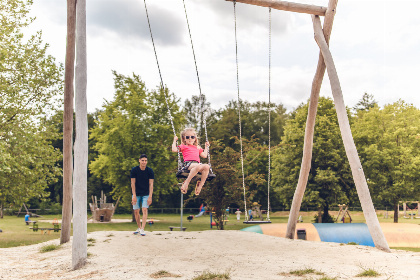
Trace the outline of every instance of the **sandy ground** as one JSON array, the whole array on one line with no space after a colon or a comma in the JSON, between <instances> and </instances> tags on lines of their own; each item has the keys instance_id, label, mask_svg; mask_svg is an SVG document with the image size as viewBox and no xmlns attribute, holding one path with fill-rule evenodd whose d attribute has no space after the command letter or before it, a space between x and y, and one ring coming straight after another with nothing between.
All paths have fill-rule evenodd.
<instances>
[{"instance_id":1,"label":"sandy ground","mask_svg":"<svg viewBox=\"0 0 420 280\"><path fill-rule=\"evenodd\" d=\"M235 231L169 232L147 232L146 236L133 235L132 232L102 232L88 233L88 238L95 238L94 246L88 246L89 255L86 266L78 270L71 270L71 243L64 244L59 249L41 254L38 249L47 244L58 244L60 240L54 240L39 244L28 246L0 249L0 279L152 279L150 274L163 270L181 276L163 279L191 279L206 271L218 273L229 272L232 279L318 279L322 276L313 275L299 277L288 274L289 271L310 268L323 272L326 276L338 279L420 279L420 253L393 250L390 254L370 247L298 240L292 240L249 232ZM374 278L362 278L355 276L365 269L373 269L382 275Z\"/></svg>"}]
</instances>

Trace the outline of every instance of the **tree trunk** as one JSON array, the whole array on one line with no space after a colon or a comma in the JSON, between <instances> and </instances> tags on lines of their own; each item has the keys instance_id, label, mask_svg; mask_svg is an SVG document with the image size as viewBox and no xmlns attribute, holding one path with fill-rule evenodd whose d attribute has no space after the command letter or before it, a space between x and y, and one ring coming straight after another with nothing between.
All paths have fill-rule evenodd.
<instances>
[{"instance_id":1,"label":"tree trunk","mask_svg":"<svg viewBox=\"0 0 420 280\"><path fill-rule=\"evenodd\" d=\"M318 209L318 216L317 217L318 223L322 223L322 209L320 206Z\"/></svg>"},{"instance_id":2,"label":"tree trunk","mask_svg":"<svg viewBox=\"0 0 420 280\"><path fill-rule=\"evenodd\" d=\"M72 247L72 263L73 269L78 269L85 265L87 258L87 180L88 158L88 134L87 111L87 99L86 95L87 79L86 36L86 0L77 0L76 11L76 66L75 78L76 92L75 100L76 118L76 135L74 153L75 151L74 163L73 192L74 202L73 238Z\"/></svg>"},{"instance_id":3,"label":"tree trunk","mask_svg":"<svg viewBox=\"0 0 420 280\"><path fill-rule=\"evenodd\" d=\"M394 223L398 223L398 217L399 219L398 214L399 211L398 207L399 209L399 205L398 203L394 203Z\"/></svg>"},{"instance_id":4,"label":"tree trunk","mask_svg":"<svg viewBox=\"0 0 420 280\"><path fill-rule=\"evenodd\" d=\"M66 49L65 72L64 106L63 125L63 197L62 220L60 244L66 243L70 240L72 209L72 178L73 162L72 158L73 116L73 101L74 91L73 87L74 71L75 49L75 40L76 0L67 0L67 44Z\"/></svg>"},{"instance_id":5,"label":"tree trunk","mask_svg":"<svg viewBox=\"0 0 420 280\"><path fill-rule=\"evenodd\" d=\"M313 142L314 129L320 89L326 68L322 54L320 53L316 72L312 84L310 100L306 125L302 160L298 183L294 195L289 217L286 234L286 238L294 239L297 221L299 216L300 207L306 187L311 165ZM328 45L338 0L330 0L329 2L327 11L325 16L323 33Z\"/></svg>"},{"instance_id":6,"label":"tree trunk","mask_svg":"<svg viewBox=\"0 0 420 280\"><path fill-rule=\"evenodd\" d=\"M1 203L0 206L0 218L3 219L3 203Z\"/></svg>"},{"instance_id":7,"label":"tree trunk","mask_svg":"<svg viewBox=\"0 0 420 280\"><path fill-rule=\"evenodd\" d=\"M313 24L315 35L315 39L320 49L325 61L333 95L340 130L346 153L348 158L358 195L369 230L375 245L379 249L390 252L389 247L379 223L372 201L369 190L363 170L352 135L346 109L340 84L333 59L323 33L319 16L312 16Z\"/></svg>"}]
</instances>

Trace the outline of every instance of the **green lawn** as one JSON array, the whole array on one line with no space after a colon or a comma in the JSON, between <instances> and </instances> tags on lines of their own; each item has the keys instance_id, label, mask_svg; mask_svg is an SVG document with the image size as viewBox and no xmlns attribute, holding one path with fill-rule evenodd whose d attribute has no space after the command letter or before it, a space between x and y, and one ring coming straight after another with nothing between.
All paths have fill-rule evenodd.
<instances>
[{"instance_id":1,"label":"green lawn","mask_svg":"<svg viewBox=\"0 0 420 280\"><path fill-rule=\"evenodd\" d=\"M35 244L58 238L60 237L60 233L41 234L40 231L34 232L30 229L31 225L26 225L23 217L9 216L5 216L0 221L0 228L3 232L0 235L0 248L4 248L27 245ZM169 226L180 227L180 214L155 214L153 213L148 216L156 220L155 224L146 226L146 231L169 231ZM99 231L133 231L138 227L134 222L120 223L97 223L88 223L87 227L88 232ZM191 214L184 214L183 221L183 227L187 227L187 231L197 231L210 230L210 220L209 215L195 218L190 222L186 218ZM240 222L236 222L236 215L231 214L225 228L227 230L238 230L251 225L243 224L243 214ZM45 215L41 218L31 218L38 223L39 227L52 227L51 222L43 222L43 220L53 220L54 218L61 219L61 215ZM288 219L288 212L278 212L270 214L270 218L273 223L287 223ZM353 223L364 223L365 220L362 212L351 212ZM302 212L303 223L312 223L316 212ZM409 223L420 224L420 219L408 219L400 218L398 223ZM113 219L131 219L131 215L127 214L123 215L116 214ZM378 218L381 223L393 222L393 218L384 219L383 215L379 214ZM420 248L393 248L418 252ZM331 216L338 213L330 212ZM212 230L217 230L214 226Z\"/></svg>"}]
</instances>

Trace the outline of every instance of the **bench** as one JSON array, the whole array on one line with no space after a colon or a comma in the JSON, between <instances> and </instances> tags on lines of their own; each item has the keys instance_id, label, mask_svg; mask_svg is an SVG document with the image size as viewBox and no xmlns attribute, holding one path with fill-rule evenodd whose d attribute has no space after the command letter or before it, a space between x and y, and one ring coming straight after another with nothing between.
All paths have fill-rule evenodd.
<instances>
[{"instance_id":1,"label":"bench","mask_svg":"<svg viewBox=\"0 0 420 280\"><path fill-rule=\"evenodd\" d=\"M30 228L31 230L32 228L35 233L36 231L40 230L42 234L48 234L46 233L50 234L52 232L50 231L59 232L61 229L57 227L51 228L40 228L37 226L35 226Z\"/></svg>"},{"instance_id":2,"label":"bench","mask_svg":"<svg viewBox=\"0 0 420 280\"><path fill-rule=\"evenodd\" d=\"M181 229L181 227L177 227L169 226L170 231L173 231L173 229ZM182 231L185 231L186 229L186 227L182 227Z\"/></svg>"},{"instance_id":3,"label":"bench","mask_svg":"<svg viewBox=\"0 0 420 280\"><path fill-rule=\"evenodd\" d=\"M37 221L25 221L26 225L29 225L31 222L33 225L36 224Z\"/></svg>"}]
</instances>

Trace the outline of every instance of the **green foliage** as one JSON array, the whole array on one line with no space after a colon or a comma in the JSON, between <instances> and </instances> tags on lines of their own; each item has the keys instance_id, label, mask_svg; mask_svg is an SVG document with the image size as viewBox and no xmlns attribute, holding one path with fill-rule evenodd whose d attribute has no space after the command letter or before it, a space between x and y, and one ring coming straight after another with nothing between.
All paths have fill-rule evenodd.
<instances>
[{"instance_id":1,"label":"green foliage","mask_svg":"<svg viewBox=\"0 0 420 280\"><path fill-rule=\"evenodd\" d=\"M200 194L200 198L206 202L209 209L210 210L215 212L214 217L218 229L224 229L223 218L225 211L225 209L233 203L241 203L242 186L240 178L240 169L237 169L237 164L240 156L238 152L229 147L227 147L219 141L213 141L211 145L212 160L212 164L215 168L213 170L217 177L210 182L206 182ZM191 198L186 201L187 202L194 198Z\"/></svg>"},{"instance_id":2,"label":"green foliage","mask_svg":"<svg viewBox=\"0 0 420 280\"><path fill-rule=\"evenodd\" d=\"M327 218L329 207L338 203L353 204L357 201L356 191L353 182L348 162L343 144L333 101L329 98L320 97L316 119L311 168L305 194L303 200L303 206L322 208ZM290 207L299 177L300 168L302 160L304 138L308 108L308 103L299 107L291 114L291 118L286 122L285 133L279 146L274 152L273 161L273 169L272 173L273 185L279 197L286 206Z\"/></svg>"},{"instance_id":3,"label":"green foliage","mask_svg":"<svg viewBox=\"0 0 420 280\"><path fill-rule=\"evenodd\" d=\"M257 141L263 145L267 145L269 133L268 132L269 121L268 114L268 103L262 102L250 103L245 101L240 103L241 107L241 115L242 137L250 139L254 136ZM226 107L219 110L216 114L217 121L209 129L210 135L216 139L221 140L227 145L232 147L235 141L231 138L235 136L239 137L239 121L237 101L230 101ZM279 143L283 134L284 125L287 118L286 109L281 105L271 104L271 145L274 146Z\"/></svg>"},{"instance_id":4,"label":"green foliage","mask_svg":"<svg viewBox=\"0 0 420 280\"><path fill-rule=\"evenodd\" d=\"M34 21L28 17L29 8L33 0L0 0L0 16L1 20L0 33L0 205L19 204L28 200L32 197L42 198L47 194L45 190L48 184L55 181L60 171L56 163L61 155L51 145L51 141L57 136L56 131L47 124L45 120L46 116L56 110L61 99L61 93L63 85L62 76L62 66L56 66L54 58L46 54L48 44L43 44L40 31L25 41L22 30Z\"/></svg>"},{"instance_id":5,"label":"green foliage","mask_svg":"<svg viewBox=\"0 0 420 280\"><path fill-rule=\"evenodd\" d=\"M205 272L204 272L198 276L195 277L191 280L227 280L231 279L230 275L231 274L227 272L223 273L215 273L207 271Z\"/></svg>"},{"instance_id":6,"label":"green foliage","mask_svg":"<svg viewBox=\"0 0 420 280\"><path fill-rule=\"evenodd\" d=\"M177 278L181 277L181 275L175 274L169 272L164 270L161 270L151 274L150 277L155 279L162 278L167 278L165 277L172 278Z\"/></svg>"},{"instance_id":7,"label":"green foliage","mask_svg":"<svg viewBox=\"0 0 420 280\"><path fill-rule=\"evenodd\" d=\"M43 253L49 252L57 249L61 246L60 245L50 244L48 245L43 246L40 248L40 252Z\"/></svg>"},{"instance_id":8,"label":"green foliage","mask_svg":"<svg viewBox=\"0 0 420 280\"><path fill-rule=\"evenodd\" d=\"M377 277L381 275L381 274L376 271L372 269L368 269L362 268L364 271L356 275L356 277Z\"/></svg>"},{"instance_id":9,"label":"green foliage","mask_svg":"<svg viewBox=\"0 0 420 280\"><path fill-rule=\"evenodd\" d=\"M384 205L392 205L396 211L399 200L412 200L420 194L419 186L420 170L420 110L411 105L401 100L400 101L387 105L382 109L375 107L368 111L358 115L353 125L355 142L357 146L372 195L374 202ZM393 214L397 219L398 215Z\"/></svg>"},{"instance_id":10,"label":"green foliage","mask_svg":"<svg viewBox=\"0 0 420 280\"><path fill-rule=\"evenodd\" d=\"M158 202L160 196L173 193L175 189L169 187L176 184L175 172L177 163L174 156L168 152L173 137L170 120L165 103L165 95L168 95L168 99L175 125L179 126L184 120L174 95L161 89L149 91L138 75L130 77L119 74L113 71L116 92L113 100L105 103L102 110L98 115L97 125L90 130L90 140L95 142L93 150L97 152L97 156L89 165L90 171L96 176L114 187L113 192L114 197L122 196L121 206L130 207L131 199L130 172L131 168L139 164L138 159L140 154L144 153L148 155L148 166L154 170L155 176L153 199Z\"/></svg>"}]
</instances>

